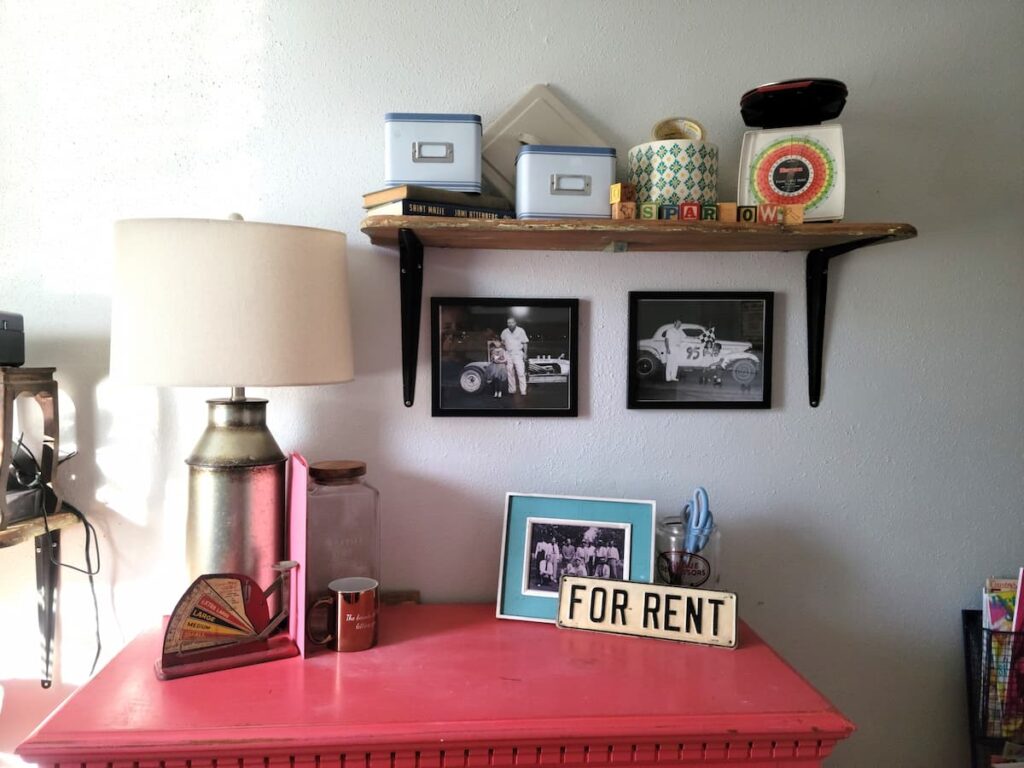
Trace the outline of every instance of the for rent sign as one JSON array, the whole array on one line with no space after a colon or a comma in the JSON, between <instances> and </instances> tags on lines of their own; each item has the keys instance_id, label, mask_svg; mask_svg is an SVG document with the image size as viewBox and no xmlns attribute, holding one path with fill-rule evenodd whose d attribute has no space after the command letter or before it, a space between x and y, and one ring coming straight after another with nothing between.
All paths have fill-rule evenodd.
<instances>
[{"instance_id":1,"label":"for rent sign","mask_svg":"<svg viewBox=\"0 0 1024 768\"><path fill-rule=\"evenodd\" d=\"M666 639L684 642L735 648L737 643L736 595L731 593L650 584L571 576L564 576L560 584L557 624L562 627Z\"/></svg>"}]
</instances>

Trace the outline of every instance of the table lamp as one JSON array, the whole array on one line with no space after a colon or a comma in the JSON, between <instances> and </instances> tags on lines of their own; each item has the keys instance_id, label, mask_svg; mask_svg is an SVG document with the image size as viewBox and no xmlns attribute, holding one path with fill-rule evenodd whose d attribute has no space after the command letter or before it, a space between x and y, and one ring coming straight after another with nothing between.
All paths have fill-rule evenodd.
<instances>
[{"instance_id":1,"label":"table lamp","mask_svg":"<svg viewBox=\"0 0 1024 768\"><path fill-rule=\"evenodd\" d=\"M271 566L285 557L285 457L266 425L266 400L245 397L244 386L295 386L344 382L354 378L346 266L346 236L338 231L243 221L237 216L229 220L171 219L126 220L115 223L115 259L111 341L111 376L129 383L174 386L230 386L230 398L208 400L208 424L189 458L189 494L186 545L190 579L205 573L242 573L267 586L277 576Z\"/></svg>"}]
</instances>

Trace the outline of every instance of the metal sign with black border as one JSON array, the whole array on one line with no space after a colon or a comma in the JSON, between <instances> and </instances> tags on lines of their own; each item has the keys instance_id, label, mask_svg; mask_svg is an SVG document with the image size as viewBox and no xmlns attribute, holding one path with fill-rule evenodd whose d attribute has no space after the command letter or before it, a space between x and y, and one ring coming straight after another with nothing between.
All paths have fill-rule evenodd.
<instances>
[{"instance_id":1,"label":"metal sign with black border","mask_svg":"<svg viewBox=\"0 0 1024 768\"><path fill-rule=\"evenodd\" d=\"M733 593L636 582L573 576L563 576L560 582L557 622L558 627L634 636L649 637L687 643L732 648L737 647L737 596Z\"/></svg>"}]
</instances>

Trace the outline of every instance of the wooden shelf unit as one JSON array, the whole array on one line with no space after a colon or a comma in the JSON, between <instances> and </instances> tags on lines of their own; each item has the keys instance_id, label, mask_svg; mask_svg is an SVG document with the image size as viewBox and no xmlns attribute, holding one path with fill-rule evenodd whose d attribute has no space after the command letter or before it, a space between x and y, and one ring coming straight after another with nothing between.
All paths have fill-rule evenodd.
<instances>
[{"instance_id":1,"label":"wooden shelf unit","mask_svg":"<svg viewBox=\"0 0 1024 768\"><path fill-rule=\"evenodd\" d=\"M866 246L916 237L916 228L905 223L825 223L788 226L744 223L625 220L489 220L435 217L370 216L361 223L361 230L374 245L398 247L400 254L400 274L404 400L407 407L413 404L422 293L423 251L425 247L476 249L587 251L734 252L807 252L806 272L809 381L809 398L812 408L818 406L820 399L828 262L835 257Z\"/></svg>"}]
</instances>

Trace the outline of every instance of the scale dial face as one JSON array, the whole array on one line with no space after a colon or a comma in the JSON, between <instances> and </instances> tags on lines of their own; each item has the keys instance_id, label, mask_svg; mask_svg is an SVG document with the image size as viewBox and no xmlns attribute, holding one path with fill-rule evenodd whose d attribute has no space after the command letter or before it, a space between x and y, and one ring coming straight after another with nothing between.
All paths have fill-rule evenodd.
<instances>
[{"instance_id":1,"label":"scale dial face","mask_svg":"<svg viewBox=\"0 0 1024 768\"><path fill-rule=\"evenodd\" d=\"M749 181L750 193L759 203L792 204L803 204L808 212L817 207L828 197L835 185L835 163L833 155L825 145L808 137L791 136L781 139L769 145L759 153L753 162Z\"/></svg>"}]
</instances>

